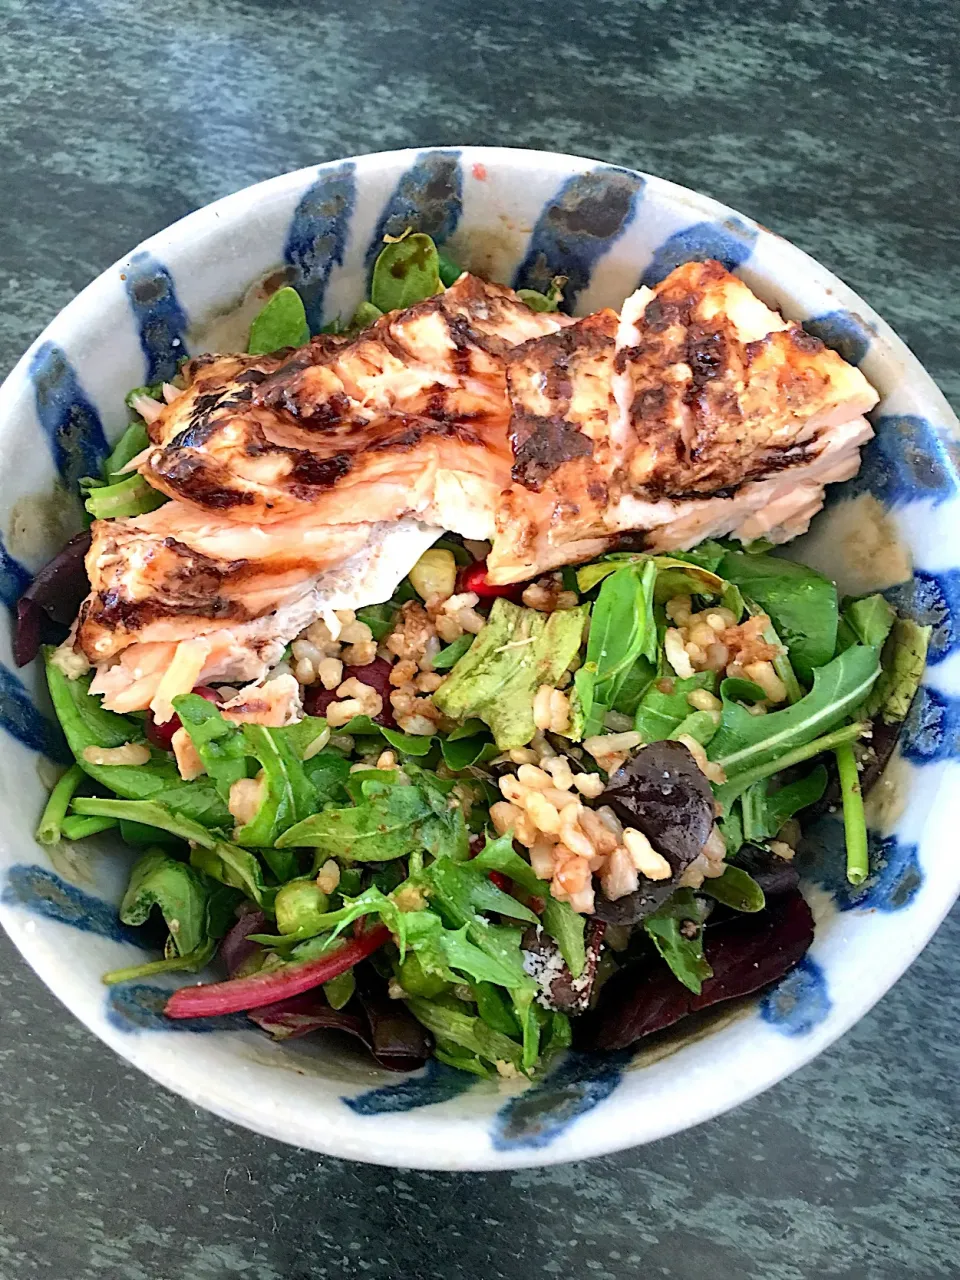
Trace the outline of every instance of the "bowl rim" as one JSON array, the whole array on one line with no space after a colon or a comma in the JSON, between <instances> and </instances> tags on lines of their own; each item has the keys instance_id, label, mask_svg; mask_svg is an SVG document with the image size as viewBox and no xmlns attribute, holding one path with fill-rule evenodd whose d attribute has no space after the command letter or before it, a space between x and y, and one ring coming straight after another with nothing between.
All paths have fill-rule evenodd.
<instances>
[{"instance_id":1,"label":"bowl rim","mask_svg":"<svg viewBox=\"0 0 960 1280\"><path fill-rule=\"evenodd\" d=\"M939 914L930 911L922 927L912 933L876 988L845 997L843 1016L791 1043L794 1051L731 1087L724 1095L682 1117L663 1122L642 1108L620 1105L615 1124L575 1123L546 1147L489 1148L488 1154L456 1160L456 1134L461 1124L477 1125L478 1120L437 1116L436 1123L396 1125L394 1116L380 1115L378 1126L342 1108L331 1130L315 1124L292 1136L282 1118L259 1106L238 1110L204 1084L198 1071L186 1080L182 1072L151 1060L148 1036L126 1036L85 1010L77 1010L59 987L55 960L30 947L28 931L6 928L21 956L59 1000L104 1043L162 1086L228 1121L274 1139L339 1157L387 1166L457 1171L505 1169L545 1165L600 1156L667 1137L739 1106L812 1060L864 1016L913 962L952 907L960 882L958 867L954 896L944 896ZM450 144L361 154L305 166L250 185L198 208L146 238L95 277L49 321L0 385L0 429L13 408L17 390L39 345L73 328L91 306L99 307L101 290L137 253L147 250L163 261L165 250L191 238L224 214L241 215L271 196L302 189L321 172L353 161L359 173L414 160L426 152L455 150L463 160L523 170L531 165L566 177L600 166L636 174L674 203L687 205L693 215L735 215L767 238L775 251L777 273L803 270L836 297L838 303L864 320L902 364L902 381L921 386L924 396L959 437L960 427L948 402L926 369L889 324L837 276L791 242L720 201L650 173L579 156L527 148ZM416 1133L429 1128L434 1139L445 1127L452 1140L429 1147ZM318 1119L333 1102L318 1097Z\"/></svg>"}]
</instances>

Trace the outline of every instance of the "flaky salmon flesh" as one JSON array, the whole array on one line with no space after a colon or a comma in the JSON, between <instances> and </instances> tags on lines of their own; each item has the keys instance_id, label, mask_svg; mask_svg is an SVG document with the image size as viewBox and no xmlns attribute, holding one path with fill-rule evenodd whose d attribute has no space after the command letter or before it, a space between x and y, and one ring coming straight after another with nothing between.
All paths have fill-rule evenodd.
<instances>
[{"instance_id":1,"label":"flaky salmon flesh","mask_svg":"<svg viewBox=\"0 0 960 1280\"><path fill-rule=\"evenodd\" d=\"M524 581L545 570L586 560L630 539L652 550L686 549L711 536L784 541L803 531L822 504L825 485L855 475L877 393L856 368L765 304L718 262L681 265L654 289L640 288L621 307L578 319L533 311L511 290L465 274L446 292L379 320L356 338L320 336L303 348L264 356L201 356L184 368L188 387L149 423L150 446L135 463L144 478L174 500L146 516L95 523L87 565L92 587L75 629L75 648L98 668L94 686L117 711L145 708L183 644L182 673L225 681L260 679L297 632L328 610L384 600L442 529L493 542L487 573L496 584ZM333 595L324 586L329 574L339 574ZM344 572L358 587L344 590Z\"/></svg>"}]
</instances>

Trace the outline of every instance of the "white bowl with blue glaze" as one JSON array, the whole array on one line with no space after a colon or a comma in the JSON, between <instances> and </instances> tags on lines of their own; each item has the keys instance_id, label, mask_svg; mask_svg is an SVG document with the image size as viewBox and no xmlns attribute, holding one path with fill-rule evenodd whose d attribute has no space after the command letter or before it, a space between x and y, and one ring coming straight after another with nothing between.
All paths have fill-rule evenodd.
<instances>
[{"instance_id":1,"label":"white bowl with blue glaze","mask_svg":"<svg viewBox=\"0 0 960 1280\"><path fill-rule=\"evenodd\" d=\"M124 395L131 386L170 376L186 351L241 345L250 316L279 270L302 292L314 328L357 303L383 235L412 224L443 242L452 258L495 280L541 289L560 272L578 314L619 303L642 281L653 285L681 261L711 255L737 271L757 293L858 363L882 396L860 475L831 498L797 553L836 577L843 591L885 590L900 608L934 624L930 665L894 762L871 800L873 876L855 892L844 883L840 824L829 816L809 833L803 866L818 922L815 944L803 964L762 999L719 1014L695 1036L680 1034L653 1049L601 1058L572 1055L535 1085L483 1082L436 1064L408 1078L390 1075L328 1042L276 1045L241 1016L172 1023L160 1011L173 980L104 988L99 977L142 956L135 935L116 919L130 858L113 843L40 849L32 837L54 766L64 755L37 669L13 671L9 624L0 629L0 919L25 958L72 1013L132 1064L196 1104L277 1139L331 1154L391 1165L449 1169L505 1168L584 1158L663 1137L733 1107L801 1066L855 1023L903 972L935 930L960 890L960 860L955 856L957 756L960 751L960 485L956 468L960 428L942 395L903 343L855 294L801 251L716 202L659 179L568 156L495 148L453 148L360 157L284 175L205 207L147 241L86 288L34 343L0 390L0 591L8 606L80 522L75 480L93 471L125 422Z\"/></svg>"}]
</instances>

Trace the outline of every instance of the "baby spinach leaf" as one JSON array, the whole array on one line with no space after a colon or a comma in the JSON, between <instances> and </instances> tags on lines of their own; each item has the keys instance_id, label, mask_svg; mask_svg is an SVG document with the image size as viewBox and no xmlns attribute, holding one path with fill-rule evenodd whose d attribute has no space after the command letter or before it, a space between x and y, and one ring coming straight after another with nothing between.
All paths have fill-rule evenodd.
<instances>
[{"instance_id":1,"label":"baby spinach leaf","mask_svg":"<svg viewBox=\"0 0 960 1280\"><path fill-rule=\"evenodd\" d=\"M642 925L661 956L681 983L696 994L700 994L703 982L712 976L712 968L704 957L703 946L702 913L691 889L680 889L658 910L644 918Z\"/></svg>"},{"instance_id":2,"label":"baby spinach leaf","mask_svg":"<svg viewBox=\"0 0 960 1280\"><path fill-rule=\"evenodd\" d=\"M447 289L453 285L463 272L463 268L445 254L442 250L438 250L438 265L441 282Z\"/></svg>"},{"instance_id":3,"label":"baby spinach leaf","mask_svg":"<svg viewBox=\"0 0 960 1280\"><path fill-rule=\"evenodd\" d=\"M254 854L226 841L217 841L210 847L195 845L190 850L190 864L197 870L227 886L241 890L265 912L272 914L276 890L266 887L261 866Z\"/></svg>"},{"instance_id":4,"label":"baby spinach leaf","mask_svg":"<svg viewBox=\"0 0 960 1280\"><path fill-rule=\"evenodd\" d=\"M859 643L882 649L897 616L893 608L881 594L876 594L856 600L845 602L840 619L837 638L837 651L841 652L852 644Z\"/></svg>"},{"instance_id":5,"label":"baby spinach leaf","mask_svg":"<svg viewBox=\"0 0 960 1280\"><path fill-rule=\"evenodd\" d=\"M436 247L431 237L423 233L411 233L392 243L388 243L378 256L374 265L369 300L383 313L405 308L443 291L439 271L439 259Z\"/></svg>"},{"instance_id":6,"label":"baby spinach leaf","mask_svg":"<svg viewBox=\"0 0 960 1280\"><path fill-rule=\"evenodd\" d=\"M672 737L681 723L691 714L692 708L687 695L700 689L715 693L717 684L716 672L699 672L689 679L666 676L654 681L646 690L639 702L635 718L635 727L646 744Z\"/></svg>"},{"instance_id":7,"label":"baby spinach leaf","mask_svg":"<svg viewBox=\"0 0 960 1280\"><path fill-rule=\"evenodd\" d=\"M533 701L539 685L554 686L576 657L589 607L585 606L546 615L515 605L503 598L496 599L487 622L433 699L443 713L458 721L477 716L491 727L499 749L505 750L526 745L534 736Z\"/></svg>"},{"instance_id":8,"label":"baby spinach leaf","mask_svg":"<svg viewBox=\"0 0 960 1280\"><path fill-rule=\"evenodd\" d=\"M406 1002L412 1013L440 1041L450 1042L491 1063L508 1062L519 1069L522 1059L522 1048L516 1041L489 1026L480 1018L466 1013L463 1004L450 997L439 997L431 1001L420 997L412 997Z\"/></svg>"},{"instance_id":9,"label":"baby spinach leaf","mask_svg":"<svg viewBox=\"0 0 960 1280\"><path fill-rule=\"evenodd\" d=\"M303 346L310 340L310 333L302 300L294 288L286 286L276 291L260 311L251 324L247 351L253 355L268 354L286 348Z\"/></svg>"},{"instance_id":10,"label":"baby spinach leaf","mask_svg":"<svg viewBox=\"0 0 960 1280\"><path fill-rule=\"evenodd\" d=\"M708 896L737 911L745 913L755 913L763 910L766 904L762 888L746 871L736 866L730 865L725 868L722 876L705 880L699 892Z\"/></svg>"},{"instance_id":11,"label":"baby spinach leaf","mask_svg":"<svg viewBox=\"0 0 960 1280\"><path fill-rule=\"evenodd\" d=\"M720 689L723 706L720 726L708 749L708 757L724 769L729 782L751 769L776 760L833 728L860 706L879 674L879 664L875 648L857 645L814 672L812 691L791 707L756 717L734 700L743 682L722 681Z\"/></svg>"},{"instance_id":12,"label":"baby spinach leaf","mask_svg":"<svg viewBox=\"0 0 960 1280\"><path fill-rule=\"evenodd\" d=\"M383 315L382 311L371 302L364 300L359 303L349 323L342 331L344 335L352 337L358 335L375 323Z\"/></svg>"},{"instance_id":13,"label":"baby spinach leaf","mask_svg":"<svg viewBox=\"0 0 960 1280\"><path fill-rule=\"evenodd\" d=\"M356 989L356 979L353 969L348 969L323 985L323 992L331 1008L338 1011L344 1008L354 996Z\"/></svg>"},{"instance_id":14,"label":"baby spinach leaf","mask_svg":"<svg viewBox=\"0 0 960 1280\"><path fill-rule=\"evenodd\" d=\"M105 485L110 486L124 479L123 468L148 446L150 442L146 426L139 418L127 427L103 465L102 475Z\"/></svg>"},{"instance_id":15,"label":"baby spinach leaf","mask_svg":"<svg viewBox=\"0 0 960 1280\"><path fill-rule=\"evenodd\" d=\"M837 591L833 583L808 567L769 555L751 555L745 552L727 551L718 570L722 576L737 586L766 612L789 651L791 661L800 679L807 683L812 680L814 669L829 662L836 648L838 617Z\"/></svg>"},{"instance_id":16,"label":"baby spinach leaf","mask_svg":"<svg viewBox=\"0 0 960 1280\"><path fill-rule=\"evenodd\" d=\"M711 573L717 574L727 549L721 542L714 540L705 540L693 549L686 551L675 551L671 553L673 559L697 565Z\"/></svg>"},{"instance_id":17,"label":"baby spinach leaf","mask_svg":"<svg viewBox=\"0 0 960 1280\"><path fill-rule=\"evenodd\" d=\"M156 509L168 501L166 495L151 487L139 473L133 473L111 484L92 488L84 503L86 511L95 519L125 518L145 514Z\"/></svg>"},{"instance_id":18,"label":"baby spinach leaf","mask_svg":"<svg viewBox=\"0 0 960 1280\"><path fill-rule=\"evenodd\" d=\"M186 817L177 814L161 803L154 801L123 800L82 797L74 800L72 806L74 812L83 815L113 818L120 820L128 819L169 833L206 848L213 848L217 842L216 836L206 827Z\"/></svg>"},{"instance_id":19,"label":"baby spinach leaf","mask_svg":"<svg viewBox=\"0 0 960 1280\"><path fill-rule=\"evenodd\" d=\"M156 850L143 854L133 866L128 885L119 909L119 917L125 924L144 925L155 906L160 909L179 956L183 956L196 950L206 938L207 912L210 893L203 879L187 864L177 861Z\"/></svg>"},{"instance_id":20,"label":"baby spinach leaf","mask_svg":"<svg viewBox=\"0 0 960 1280\"><path fill-rule=\"evenodd\" d=\"M499 749L490 739L488 735L484 734L475 737L459 739L443 738L440 743L443 760L450 769L456 772L462 771L472 765L485 762L500 754Z\"/></svg>"},{"instance_id":21,"label":"baby spinach leaf","mask_svg":"<svg viewBox=\"0 0 960 1280\"><path fill-rule=\"evenodd\" d=\"M397 608L390 602L367 606L356 611L356 618L370 627L374 639L378 642L383 639L392 629L397 615Z\"/></svg>"},{"instance_id":22,"label":"baby spinach leaf","mask_svg":"<svg viewBox=\"0 0 960 1280\"><path fill-rule=\"evenodd\" d=\"M905 719L924 673L931 628L922 626L909 619L898 617L895 621L883 649L881 674L865 708L866 714L873 716L878 714L888 724L901 722Z\"/></svg>"}]
</instances>

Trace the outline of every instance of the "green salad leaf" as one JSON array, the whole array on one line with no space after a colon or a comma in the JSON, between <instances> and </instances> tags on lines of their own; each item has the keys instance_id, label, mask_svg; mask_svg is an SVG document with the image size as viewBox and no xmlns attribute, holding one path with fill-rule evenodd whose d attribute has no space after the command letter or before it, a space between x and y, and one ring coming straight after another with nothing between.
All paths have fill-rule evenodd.
<instances>
[{"instance_id":1,"label":"green salad leaf","mask_svg":"<svg viewBox=\"0 0 960 1280\"><path fill-rule=\"evenodd\" d=\"M865 712L872 717L878 715L888 724L899 723L905 719L923 676L931 630L929 626L921 626L912 620L898 617L893 624L882 652L882 672L865 706Z\"/></svg>"},{"instance_id":2,"label":"green salad leaf","mask_svg":"<svg viewBox=\"0 0 960 1280\"><path fill-rule=\"evenodd\" d=\"M728 782L755 767L774 761L832 729L859 707L877 678L880 668L876 650L871 647L856 645L814 672L813 690L798 702L784 709L755 717L735 699L743 693L744 681L723 680L719 689L723 705L720 727L707 749L708 756L726 771Z\"/></svg>"},{"instance_id":3,"label":"green salad leaf","mask_svg":"<svg viewBox=\"0 0 960 1280\"><path fill-rule=\"evenodd\" d=\"M837 638L837 651L841 652L853 644L859 643L882 649L897 616L893 608L881 594L875 594L845 603L840 617Z\"/></svg>"},{"instance_id":4,"label":"green salad leaf","mask_svg":"<svg viewBox=\"0 0 960 1280\"><path fill-rule=\"evenodd\" d=\"M84 504L87 512L95 519L125 518L145 514L156 509L168 501L166 495L151 487L141 475L135 472L110 484L91 488Z\"/></svg>"},{"instance_id":5,"label":"green salad leaf","mask_svg":"<svg viewBox=\"0 0 960 1280\"><path fill-rule=\"evenodd\" d=\"M234 782L248 776L247 753L244 737L238 726L226 720L215 705L197 694L187 694L173 698L173 705L210 778L225 803L229 800L230 789Z\"/></svg>"},{"instance_id":6,"label":"green salad leaf","mask_svg":"<svg viewBox=\"0 0 960 1280\"><path fill-rule=\"evenodd\" d=\"M701 689L716 694L718 677L715 672L705 671L686 679L665 675L654 681L647 689L640 700L635 714L635 727L646 744L674 737L681 723L689 717L693 709L688 699L688 694Z\"/></svg>"},{"instance_id":7,"label":"green salad leaf","mask_svg":"<svg viewBox=\"0 0 960 1280\"><path fill-rule=\"evenodd\" d=\"M703 914L691 889L679 889L661 908L644 918L643 927L661 956L681 983L696 994L700 994L703 982L712 976L712 969L703 954Z\"/></svg>"},{"instance_id":8,"label":"green salad leaf","mask_svg":"<svg viewBox=\"0 0 960 1280\"><path fill-rule=\"evenodd\" d=\"M459 659L446 681L434 695L434 703L445 714L458 721L477 716L490 727L501 751L526 745L534 736L533 700L540 685L554 686L577 656L589 606L545 614L515 605L503 598L496 599L486 623L467 652Z\"/></svg>"},{"instance_id":9,"label":"green salad leaf","mask_svg":"<svg viewBox=\"0 0 960 1280\"><path fill-rule=\"evenodd\" d=\"M120 920L127 924L137 926L144 924L156 906L161 912L178 955L183 956L195 951L207 939L207 914L210 892L203 878L188 864L174 860L161 851L152 850L143 854L133 866L128 885L119 909Z\"/></svg>"},{"instance_id":10,"label":"green salad leaf","mask_svg":"<svg viewBox=\"0 0 960 1280\"><path fill-rule=\"evenodd\" d=\"M310 340L310 332L302 299L295 289L286 285L275 292L253 320L249 333L248 352L253 355L268 354L286 348L294 348L304 346Z\"/></svg>"},{"instance_id":11,"label":"green salad leaf","mask_svg":"<svg viewBox=\"0 0 960 1280\"><path fill-rule=\"evenodd\" d=\"M699 889L700 893L713 898L737 911L745 913L755 913L763 910L765 906L765 896L760 886L743 868L728 864L721 876L705 880Z\"/></svg>"},{"instance_id":12,"label":"green salad leaf","mask_svg":"<svg viewBox=\"0 0 960 1280\"><path fill-rule=\"evenodd\" d=\"M768 615L788 650L791 662L801 680L808 683L813 679L814 670L829 662L836 648L838 617L837 591L833 583L810 568L778 557L730 550L725 553L718 570L722 577L735 585Z\"/></svg>"},{"instance_id":13,"label":"green salad leaf","mask_svg":"<svg viewBox=\"0 0 960 1280\"><path fill-rule=\"evenodd\" d=\"M89 693L90 675L70 681L50 659L53 651L47 650L46 674L52 702L70 748L83 771L120 797L131 800L159 800L168 810L209 826L230 826L233 820L210 779L200 778L188 783L181 779L174 760L166 753L153 750L149 763L142 765L94 765L85 760L83 752L88 747L114 748L129 743L145 743L143 725L140 721L104 710L99 699Z\"/></svg>"},{"instance_id":14,"label":"green salad leaf","mask_svg":"<svg viewBox=\"0 0 960 1280\"><path fill-rule=\"evenodd\" d=\"M224 885L241 890L266 913L272 914L276 890L268 887L265 883L261 866L254 853L219 839L212 846L192 845L189 862L194 868Z\"/></svg>"},{"instance_id":15,"label":"green salad leaf","mask_svg":"<svg viewBox=\"0 0 960 1280\"><path fill-rule=\"evenodd\" d=\"M826 768L820 763L804 777L771 792L769 779L763 779L746 789L741 798L743 837L746 841L757 842L775 837L785 823L797 813L820 800L825 791L828 779Z\"/></svg>"},{"instance_id":16,"label":"green salad leaf","mask_svg":"<svg viewBox=\"0 0 960 1280\"><path fill-rule=\"evenodd\" d=\"M387 244L376 259L371 280L370 301L383 313L405 308L441 292L443 287L440 279L439 258L436 246L430 236L423 233L408 233L398 240Z\"/></svg>"},{"instance_id":17,"label":"green salad leaf","mask_svg":"<svg viewBox=\"0 0 960 1280\"><path fill-rule=\"evenodd\" d=\"M145 423L138 419L127 427L103 465L102 474L105 486L111 486L125 479L123 469L139 454L149 446L150 440Z\"/></svg>"},{"instance_id":18,"label":"green salad leaf","mask_svg":"<svg viewBox=\"0 0 960 1280\"><path fill-rule=\"evenodd\" d=\"M622 564L603 581L592 611L585 662L574 676L573 722L575 736L580 739L601 733L605 713L611 709L639 657L646 659L651 665L656 662L658 647L656 626L653 615L653 601L657 570L653 562Z\"/></svg>"}]
</instances>

